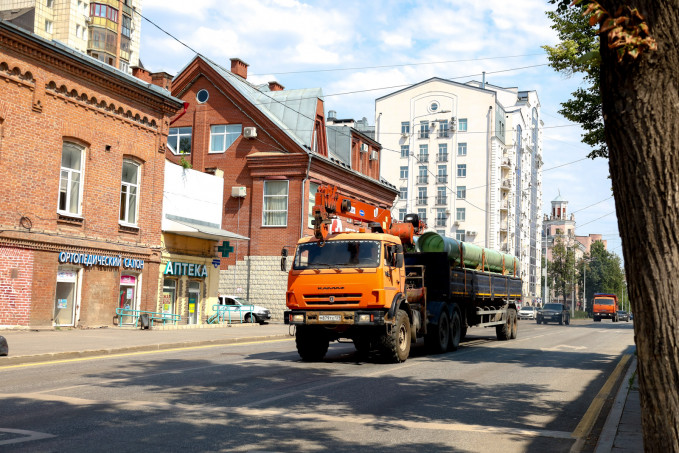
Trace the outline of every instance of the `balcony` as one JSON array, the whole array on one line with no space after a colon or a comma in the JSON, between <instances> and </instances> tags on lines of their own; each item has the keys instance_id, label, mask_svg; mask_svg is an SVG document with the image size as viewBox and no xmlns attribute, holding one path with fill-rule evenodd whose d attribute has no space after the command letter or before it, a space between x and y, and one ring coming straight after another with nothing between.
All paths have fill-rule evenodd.
<instances>
[{"instance_id":1,"label":"balcony","mask_svg":"<svg viewBox=\"0 0 679 453\"><path fill-rule=\"evenodd\" d=\"M419 154L417 157L419 163L428 163L429 161L429 155L427 154Z\"/></svg>"},{"instance_id":2,"label":"balcony","mask_svg":"<svg viewBox=\"0 0 679 453\"><path fill-rule=\"evenodd\" d=\"M448 175L438 175L437 178L437 183L442 184L447 184L448 179L447 176Z\"/></svg>"},{"instance_id":3,"label":"balcony","mask_svg":"<svg viewBox=\"0 0 679 453\"><path fill-rule=\"evenodd\" d=\"M438 227L445 227L447 222L447 219L443 218L437 218L436 221L435 226Z\"/></svg>"},{"instance_id":4,"label":"balcony","mask_svg":"<svg viewBox=\"0 0 679 453\"><path fill-rule=\"evenodd\" d=\"M420 131L418 134L418 138L423 139L428 139L429 137L429 131Z\"/></svg>"},{"instance_id":5,"label":"balcony","mask_svg":"<svg viewBox=\"0 0 679 453\"><path fill-rule=\"evenodd\" d=\"M506 211L510 209L511 207L511 203L508 201L510 200L502 200L500 204L500 210Z\"/></svg>"},{"instance_id":6,"label":"balcony","mask_svg":"<svg viewBox=\"0 0 679 453\"><path fill-rule=\"evenodd\" d=\"M419 206L426 206L427 204L427 197L418 197L416 200L416 205Z\"/></svg>"},{"instance_id":7,"label":"balcony","mask_svg":"<svg viewBox=\"0 0 679 453\"><path fill-rule=\"evenodd\" d=\"M504 178L501 183L501 189L505 190L509 190L511 187L511 180L508 178Z\"/></svg>"},{"instance_id":8,"label":"balcony","mask_svg":"<svg viewBox=\"0 0 679 453\"><path fill-rule=\"evenodd\" d=\"M503 158L501 161L501 167L506 168L511 168L511 163L509 159L507 158Z\"/></svg>"},{"instance_id":9,"label":"balcony","mask_svg":"<svg viewBox=\"0 0 679 453\"><path fill-rule=\"evenodd\" d=\"M438 162L448 162L448 153L440 153L436 155L437 161Z\"/></svg>"},{"instance_id":10,"label":"balcony","mask_svg":"<svg viewBox=\"0 0 679 453\"><path fill-rule=\"evenodd\" d=\"M426 175L422 176L417 176L417 184L427 184L428 182L428 176Z\"/></svg>"},{"instance_id":11,"label":"balcony","mask_svg":"<svg viewBox=\"0 0 679 453\"><path fill-rule=\"evenodd\" d=\"M438 138L447 138L450 136L449 131L449 130L445 129L447 130L439 130L438 134Z\"/></svg>"},{"instance_id":12,"label":"balcony","mask_svg":"<svg viewBox=\"0 0 679 453\"><path fill-rule=\"evenodd\" d=\"M437 196L435 201L437 205L446 205L447 203L447 196Z\"/></svg>"}]
</instances>

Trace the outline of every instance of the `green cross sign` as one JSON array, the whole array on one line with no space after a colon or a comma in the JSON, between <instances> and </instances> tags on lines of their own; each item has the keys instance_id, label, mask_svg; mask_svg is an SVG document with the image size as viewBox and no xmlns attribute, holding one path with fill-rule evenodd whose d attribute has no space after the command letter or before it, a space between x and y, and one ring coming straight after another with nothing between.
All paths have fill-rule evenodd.
<instances>
[{"instance_id":1,"label":"green cross sign","mask_svg":"<svg viewBox=\"0 0 679 453\"><path fill-rule=\"evenodd\" d=\"M221 252L223 258L224 257L228 257L230 253L234 251L234 248L230 245L228 241L223 241L223 243L221 246L217 247L217 251Z\"/></svg>"}]
</instances>

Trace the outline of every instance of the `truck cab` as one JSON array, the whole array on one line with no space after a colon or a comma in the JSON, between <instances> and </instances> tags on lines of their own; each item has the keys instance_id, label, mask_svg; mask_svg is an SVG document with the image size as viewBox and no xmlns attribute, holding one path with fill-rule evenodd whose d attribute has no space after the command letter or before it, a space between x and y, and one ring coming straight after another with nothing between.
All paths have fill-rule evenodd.
<instances>
[{"instance_id":1,"label":"truck cab","mask_svg":"<svg viewBox=\"0 0 679 453\"><path fill-rule=\"evenodd\" d=\"M618 303L617 296L613 294L598 293L594 295L593 304L593 320L596 322L600 322L603 318L610 319L614 322L618 322L618 317L617 313L618 309Z\"/></svg>"}]
</instances>

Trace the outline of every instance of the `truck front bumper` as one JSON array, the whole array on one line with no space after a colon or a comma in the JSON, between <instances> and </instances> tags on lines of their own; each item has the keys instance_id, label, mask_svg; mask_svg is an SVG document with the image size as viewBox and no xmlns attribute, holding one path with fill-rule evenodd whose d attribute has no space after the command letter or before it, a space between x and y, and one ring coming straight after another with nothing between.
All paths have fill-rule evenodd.
<instances>
[{"instance_id":1,"label":"truck front bumper","mask_svg":"<svg viewBox=\"0 0 679 453\"><path fill-rule=\"evenodd\" d=\"M296 325L317 325L336 326L340 325L365 326L378 326L385 325L385 318L386 311L372 310L358 310L354 311L342 310L295 310L284 312L284 320L285 324Z\"/></svg>"}]
</instances>

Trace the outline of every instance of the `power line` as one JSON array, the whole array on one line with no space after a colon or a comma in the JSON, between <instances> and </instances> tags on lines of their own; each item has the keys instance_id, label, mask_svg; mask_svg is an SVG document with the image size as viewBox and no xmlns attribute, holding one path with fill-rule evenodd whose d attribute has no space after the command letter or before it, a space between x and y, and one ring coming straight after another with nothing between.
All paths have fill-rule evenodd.
<instances>
[{"instance_id":1,"label":"power line","mask_svg":"<svg viewBox=\"0 0 679 453\"><path fill-rule=\"evenodd\" d=\"M595 203L585 207L571 212L573 214L584 210L597 205L613 198L613 196L609 196L611 197L606 198Z\"/></svg>"}]
</instances>

